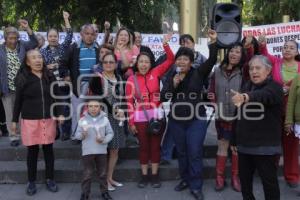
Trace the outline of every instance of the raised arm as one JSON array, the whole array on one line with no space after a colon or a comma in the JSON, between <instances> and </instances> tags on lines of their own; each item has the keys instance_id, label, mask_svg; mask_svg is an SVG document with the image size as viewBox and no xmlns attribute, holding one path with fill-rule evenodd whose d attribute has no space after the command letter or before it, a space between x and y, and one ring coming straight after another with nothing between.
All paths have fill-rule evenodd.
<instances>
[{"instance_id":1,"label":"raised arm","mask_svg":"<svg viewBox=\"0 0 300 200\"><path fill-rule=\"evenodd\" d=\"M158 76L159 77L163 76L167 70L171 67L175 60L174 55L168 43L172 37L173 34L171 33L166 35L165 35L163 39L163 47L165 51L167 59L166 57L166 60L164 62L153 69L152 72Z\"/></svg>"},{"instance_id":2,"label":"raised arm","mask_svg":"<svg viewBox=\"0 0 300 200\"><path fill-rule=\"evenodd\" d=\"M19 19L21 20L18 20L18 22L20 26L20 28L26 31L29 37L29 41L22 41L25 47L26 51L32 49L36 48L38 46L38 42L33 32L28 23L29 22L23 19Z\"/></svg>"},{"instance_id":3,"label":"raised arm","mask_svg":"<svg viewBox=\"0 0 300 200\"><path fill-rule=\"evenodd\" d=\"M105 44L109 43L110 35L110 25L109 21L105 21L104 26L104 38L102 44Z\"/></svg>"},{"instance_id":4,"label":"raised arm","mask_svg":"<svg viewBox=\"0 0 300 200\"><path fill-rule=\"evenodd\" d=\"M280 58L277 57L270 54L269 53L267 47L267 45L265 35L260 35L258 39L260 51L261 54L267 57L268 57L268 58L271 62L273 66L274 66L276 62L280 62Z\"/></svg>"},{"instance_id":5,"label":"raised arm","mask_svg":"<svg viewBox=\"0 0 300 200\"><path fill-rule=\"evenodd\" d=\"M217 58L218 50L216 41L217 39L217 35L216 31L210 29L208 32L208 35L210 39L209 50L209 57L203 64L202 63L198 69L197 69L199 74L206 78L210 73L217 60Z\"/></svg>"},{"instance_id":6,"label":"raised arm","mask_svg":"<svg viewBox=\"0 0 300 200\"><path fill-rule=\"evenodd\" d=\"M72 42L73 32L70 24L69 17L70 16L68 12L64 11L63 12L63 16L65 24L66 30L66 36L64 42L62 44L63 48L66 49L69 47Z\"/></svg>"}]
</instances>

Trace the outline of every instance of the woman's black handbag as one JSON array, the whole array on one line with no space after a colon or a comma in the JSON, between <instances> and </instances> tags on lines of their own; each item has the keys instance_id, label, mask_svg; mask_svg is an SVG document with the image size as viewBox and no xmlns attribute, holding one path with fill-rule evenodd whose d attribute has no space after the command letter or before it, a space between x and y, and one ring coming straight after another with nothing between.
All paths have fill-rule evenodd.
<instances>
[{"instance_id":1,"label":"woman's black handbag","mask_svg":"<svg viewBox=\"0 0 300 200\"><path fill-rule=\"evenodd\" d=\"M141 106L143 110L145 116L148 122L147 131L148 134L158 135L163 134L166 127L166 122L165 115L162 119L158 119L152 118L150 119L148 114L143 104ZM142 98L141 93L137 79L135 74L134 76L134 80L138 95L141 101L143 101Z\"/></svg>"}]
</instances>

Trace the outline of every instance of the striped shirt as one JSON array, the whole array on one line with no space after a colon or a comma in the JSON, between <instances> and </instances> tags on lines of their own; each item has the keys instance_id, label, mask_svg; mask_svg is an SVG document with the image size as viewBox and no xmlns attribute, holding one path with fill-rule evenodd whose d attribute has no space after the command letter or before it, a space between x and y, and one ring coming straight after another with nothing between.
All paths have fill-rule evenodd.
<instances>
[{"instance_id":1,"label":"striped shirt","mask_svg":"<svg viewBox=\"0 0 300 200\"><path fill-rule=\"evenodd\" d=\"M96 65L96 47L94 43L91 47L86 47L82 42L80 46L79 62L80 68L79 67L80 75L86 74L90 74L93 73L93 66Z\"/></svg>"}]
</instances>

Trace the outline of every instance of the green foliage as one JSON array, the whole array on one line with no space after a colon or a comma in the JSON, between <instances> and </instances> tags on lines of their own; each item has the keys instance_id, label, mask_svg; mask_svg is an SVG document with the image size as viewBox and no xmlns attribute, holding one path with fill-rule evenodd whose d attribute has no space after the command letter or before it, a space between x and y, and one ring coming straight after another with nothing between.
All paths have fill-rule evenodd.
<instances>
[{"instance_id":1,"label":"green foliage","mask_svg":"<svg viewBox=\"0 0 300 200\"><path fill-rule=\"evenodd\" d=\"M285 15L290 15L291 20L298 21L300 18L300 0L244 0L243 3L243 19L247 24L256 25L278 23L282 22L282 16Z\"/></svg>"},{"instance_id":2,"label":"green foliage","mask_svg":"<svg viewBox=\"0 0 300 200\"><path fill-rule=\"evenodd\" d=\"M134 30L138 30L144 32L161 32L161 20L163 15L168 12L169 5L174 5L179 9L179 0L100 0L50 0L4 0L0 0L0 23L6 25L10 24L15 25L17 20L20 18L24 18L29 21L34 30L46 30L51 27L60 28L63 23L62 12L64 10L68 11L71 15L71 23L75 30L79 30L80 26L86 23L96 23L102 25L106 19L110 21L112 26L117 25L117 19L120 20L121 24Z\"/></svg>"}]
</instances>

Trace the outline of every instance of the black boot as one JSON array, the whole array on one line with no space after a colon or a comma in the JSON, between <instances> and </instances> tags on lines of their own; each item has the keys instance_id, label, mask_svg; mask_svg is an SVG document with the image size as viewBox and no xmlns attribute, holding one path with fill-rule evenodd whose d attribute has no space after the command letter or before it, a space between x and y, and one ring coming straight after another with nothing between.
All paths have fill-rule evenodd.
<instances>
[{"instance_id":1,"label":"black boot","mask_svg":"<svg viewBox=\"0 0 300 200\"><path fill-rule=\"evenodd\" d=\"M160 179L158 174L152 174L151 179L151 186L154 188L160 188L161 186L161 184Z\"/></svg>"},{"instance_id":2,"label":"black boot","mask_svg":"<svg viewBox=\"0 0 300 200\"><path fill-rule=\"evenodd\" d=\"M141 179L138 184L138 187L141 188L145 188L148 184L148 175L142 175Z\"/></svg>"},{"instance_id":3,"label":"black boot","mask_svg":"<svg viewBox=\"0 0 300 200\"><path fill-rule=\"evenodd\" d=\"M89 194L86 194L82 193L80 199L81 200L89 200Z\"/></svg>"},{"instance_id":4,"label":"black boot","mask_svg":"<svg viewBox=\"0 0 300 200\"><path fill-rule=\"evenodd\" d=\"M7 137L9 134L7 128L7 126L5 122L1 123L3 122L0 122L0 131L2 132L2 136L5 137Z\"/></svg>"},{"instance_id":5,"label":"black boot","mask_svg":"<svg viewBox=\"0 0 300 200\"><path fill-rule=\"evenodd\" d=\"M192 189L191 194L194 196L195 200L204 200L204 197L202 191L198 190L193 190Z\"/></svg>"},{"instance_id":6,"label":"black boot","mask_svg":"<svg viewBox=\"0 0 300 200\"><path fill-rule=\"evenodd\" d=\"M177 191L182 191L188 188L188 183L186 181L182 180L182 182L181 180L179 184L175 186L174 190Z\"/></svg>"},{"instance_id":7,"label":"black boot","mask_svg":"<svg viewBox=\"0 0 300 200\"><path fill-rule=\"evenodd\" d=\"M111 196L110 196L108 192L103 192L105 193L101 193L103 194L101 195L104 200L113 200Z\"/></svg>"},{"instance_id":8,"label":"black boot","mask_svg":"<svg viewBox=\"0 0 300 200\"><path fill-rule=\"evenodd\" d=\"M32 196L37 192L37 190L36 186L34 182L29 182L27 185L26 191L27 195Z\"/></svg>"}]
</instances>

